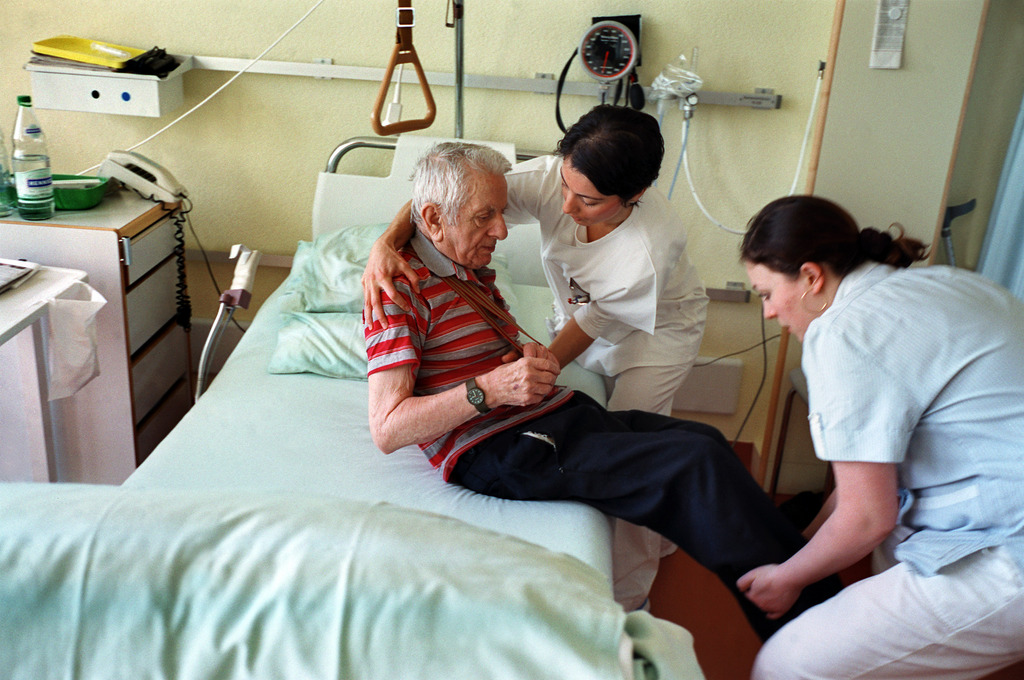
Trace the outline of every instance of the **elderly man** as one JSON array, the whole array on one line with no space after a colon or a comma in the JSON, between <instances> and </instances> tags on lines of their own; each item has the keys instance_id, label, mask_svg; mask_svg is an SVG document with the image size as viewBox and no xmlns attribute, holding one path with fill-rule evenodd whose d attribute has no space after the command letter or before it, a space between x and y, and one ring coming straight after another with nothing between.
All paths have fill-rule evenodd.
<instances>
[{"instance_id":1,"label":"elderly man","mask_svg":"<svg viewBox=\"0 0 1024 680\"><path fill-rule=\"evenodd\" d=\"M805 543L799 534L775 508L737 459L721 433L709 426L641 411L609 412L585 395L557 385L559 362L545 346L527 342L519 353L509 342L517 339L516 328L500 312L488 323L486 307L466 297L485 297L502 310L507 310L488 265L497 242L508 235L502 215L507 199L504 173L510 168L505 158L489 148L462 143L436 145L415 167L412 212L418 230L402 254L420 278L418 293L403 277L394 282L411 312L385 298L386 329L377 321L366 327L370 398L370 424L375 443L386 453L417 443L445 479L486 495L525 500L575 500L662 534L720 577L736 597L755 631L765 640L785 621L838 591L838 581L832 578L804 591L802 599L780 620L770 620L737 591L736 580L752 567L786 560ZM455 292L463 284L477 293Z\"/></svg>"}]
</instances>

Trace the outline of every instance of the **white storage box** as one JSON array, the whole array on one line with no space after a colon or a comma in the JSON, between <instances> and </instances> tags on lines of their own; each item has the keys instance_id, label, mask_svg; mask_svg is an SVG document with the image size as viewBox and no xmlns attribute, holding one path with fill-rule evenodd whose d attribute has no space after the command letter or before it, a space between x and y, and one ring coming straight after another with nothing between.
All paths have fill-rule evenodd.
<instances>
[{"instance_id":1,"label":"white storage box","mask_svg":"<svg viewBox=\"0 0 1024 680\"><path fill-rule=\"evenodd\" d=\"M72 67L44 65L28 63L24 67L31 73L32 101L34 108L53 109L101 113L158 117L176 110L183 104L183 74L192 68L192 56L181 57L180 65L163 79L146 75L86 70Z\"/></svg>"}]
</instances>

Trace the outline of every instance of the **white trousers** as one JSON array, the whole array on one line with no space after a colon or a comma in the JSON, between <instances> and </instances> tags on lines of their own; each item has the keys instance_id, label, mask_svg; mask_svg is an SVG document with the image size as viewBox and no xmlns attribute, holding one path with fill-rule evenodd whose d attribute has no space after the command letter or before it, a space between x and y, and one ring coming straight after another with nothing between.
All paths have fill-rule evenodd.
<instances>
[{"instance_id":1,"label":"white trousers","mask_svg":"<svg viewBox=\"0 0 1024 680\"><path fill-rule=\"evenodd\" d=\"M627 612L646 607L648 595L657 574L660 559L676 550L675 545L655 532L616 518L613 523L613 587L615 599ZM628 369L614 377L604 379L609 394L608 407L609 411L639 409L670 416L674 397L689 371L680 371L679 366L645 366Z\"/></svg>"},{"instance_id":2,"label":"white trousers","mask_svg":"<svg viewBox=\"0 0 1024 680\"><path fill-rule=\"evenodd\" d=\"M1003 548L992 548L970 555L930 577L921 576L902 564L854 584L831 599L805 612L769 639L756 658L752 679L818 679L825 680L909 678L944 680L979 678L1024 658L1024 574Z\"/></svg>"}]
</instances>

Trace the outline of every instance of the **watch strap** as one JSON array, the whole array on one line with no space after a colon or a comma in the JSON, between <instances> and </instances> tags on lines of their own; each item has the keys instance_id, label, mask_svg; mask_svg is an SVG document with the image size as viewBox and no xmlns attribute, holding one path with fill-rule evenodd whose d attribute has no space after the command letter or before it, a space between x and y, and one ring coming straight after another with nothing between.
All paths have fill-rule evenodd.
<instances>
[{"instance_id":1,"label":"watch strap","mask_svg":"<svg viewBox=\"0 0 1024 680\"><path fill-rule=\"evenodd\" d=\"M467 400L481 413L488 413L491 409L486 405L485 396L482 390L477 384L475 378L471 378L466 381L467 391ZM473 400L474 392L478 394L480 398L477 402Z\"/></svg>"}]
</instances>

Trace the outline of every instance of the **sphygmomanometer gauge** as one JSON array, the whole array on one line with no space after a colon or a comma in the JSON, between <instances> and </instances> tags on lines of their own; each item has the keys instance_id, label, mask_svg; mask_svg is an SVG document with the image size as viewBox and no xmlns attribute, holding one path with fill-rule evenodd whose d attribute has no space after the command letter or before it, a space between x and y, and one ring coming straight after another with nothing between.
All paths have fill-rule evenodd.
<instances>
[{"instance_id":1,"label":"sphygmomanometer gauge","mask_svg":"<svg viewBox=\"0 0 1024 680\"><path fill-rule=\"evenodd\" d=\"M636 65L639 51L637 40L631 31L624 25L618 22L608 20L594 23L583 36L579 48L579 54L584 70L592 77L601 82L612 82L626 77Z\"/></svg>"}]
</instances>

